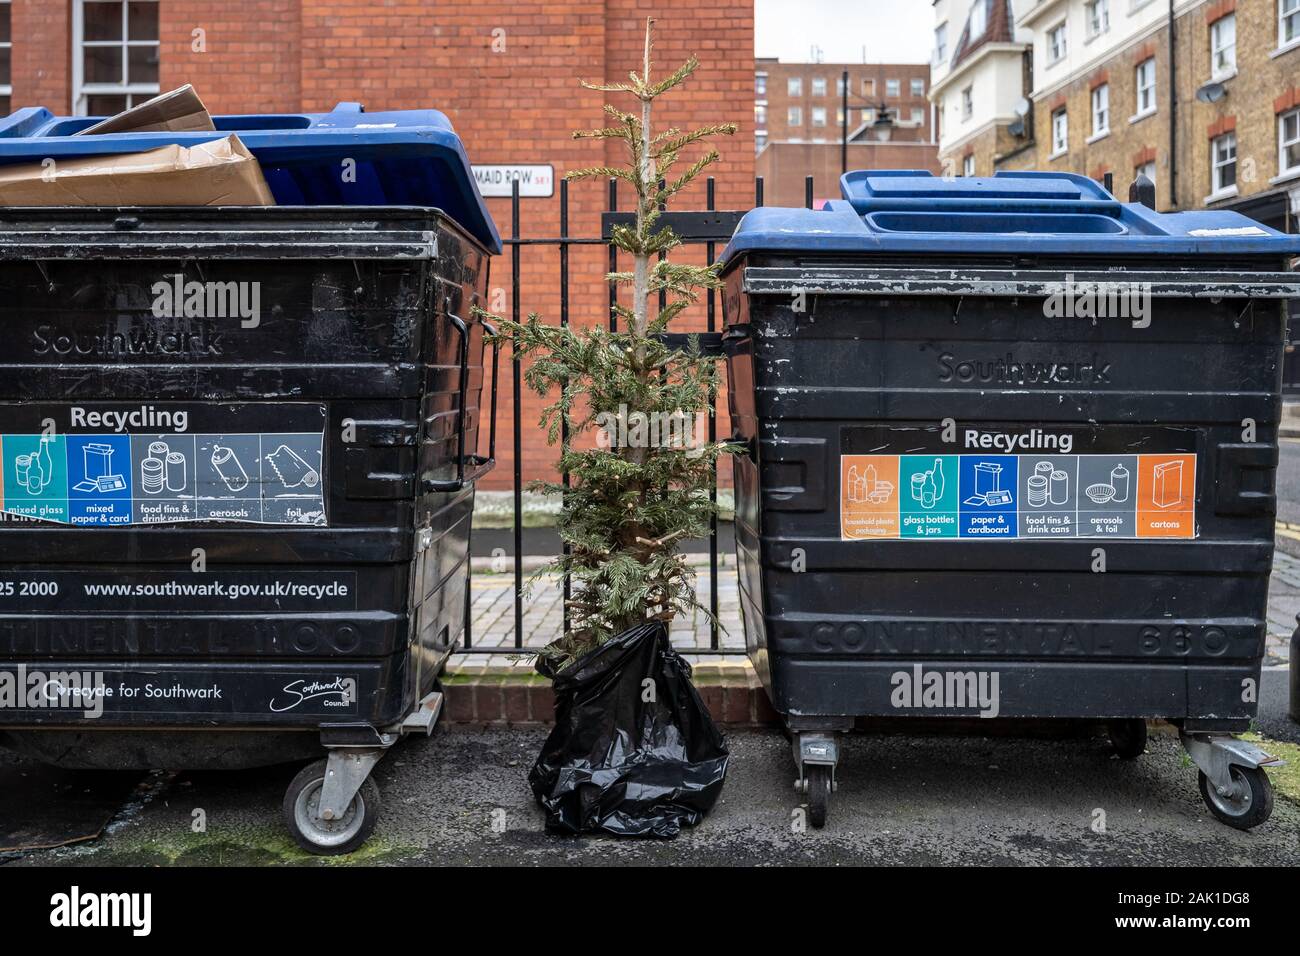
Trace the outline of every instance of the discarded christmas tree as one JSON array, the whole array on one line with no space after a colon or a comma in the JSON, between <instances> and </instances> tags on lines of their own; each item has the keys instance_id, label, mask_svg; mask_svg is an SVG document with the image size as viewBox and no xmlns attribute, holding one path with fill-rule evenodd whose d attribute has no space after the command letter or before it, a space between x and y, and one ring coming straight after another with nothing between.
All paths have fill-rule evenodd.
<instances>
[{"instance_id":1,"label":"discarded christmas tree","mask_svg":"<svg viewBox=\"0 0 1300 956\"><path fill-rule=\"evenodd\" d=\"M635 222L613 228L610 243L631 259L631 271L608 274L606 280L630 291L629 304L613 307L618 331L609 331L604 322L577 328L544 324L535 313L519 323L497 317L500 339L511 344L517 357L533 360L524 377L529 387L554 399L543 409L542 422L551 444L561 443L566 420L569 436L558 465L571 476L569 489L556 482L534 482L533 488L564 495L557 530L570 551L549 566L571 582L570 629L542 651L553 673L623 631L652 620L668 622L678 613L704 609L696 597L692 571L680 549L685 540L707 535L716 506L709 495L718 459L729 446L700 439L720 381L715 357L701 355L697 336L690 336L684 349L667 344L662 337L672 322L706 290L720 286L716 266L677 265L667 257L681 241L661 220L661 209L720 157L716 150L707 150L672 178L685 150L716 135L735 133L734 124L720 124L687 131L671 128L655 134L651 124L654 101L688 80L699 66L694 56L662 81L651 76L652 21L647 21L643 72L632 72L627 83L582 85L590 89L629 96L638 103L632 112L606 104L612 126L574 133L575 138L622 141L628 151L628 166L587 168L569 173L568 180L614 177L631 185L636 197Z\"/></svg>"}]
</instances>

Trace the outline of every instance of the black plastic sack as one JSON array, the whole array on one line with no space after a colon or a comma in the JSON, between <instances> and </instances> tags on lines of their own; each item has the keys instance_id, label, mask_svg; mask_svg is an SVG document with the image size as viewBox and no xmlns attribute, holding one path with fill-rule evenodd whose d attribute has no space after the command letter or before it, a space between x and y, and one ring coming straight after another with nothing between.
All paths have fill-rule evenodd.
<instances>
[{"instance_id":1,"label":"black plastic sack","mask_svg":"<svg viewBox=\"0 0 1300 956\"><path fill-rule=\"evenodd\" d=\"M528 777L535 796L547 812L547 832L569 834L601 832L624 836L676 838L683 825L696 825L716 801L722 789L728 761L726 744L690 680L690 666L671 648L664 623L650 622L626 631L558 672L552 672L544 658L538 661L537 670L552 680L556 698L556 723ZM654 694L645 693L647 679L653 683Z\"/></svg>"}]
</instances>

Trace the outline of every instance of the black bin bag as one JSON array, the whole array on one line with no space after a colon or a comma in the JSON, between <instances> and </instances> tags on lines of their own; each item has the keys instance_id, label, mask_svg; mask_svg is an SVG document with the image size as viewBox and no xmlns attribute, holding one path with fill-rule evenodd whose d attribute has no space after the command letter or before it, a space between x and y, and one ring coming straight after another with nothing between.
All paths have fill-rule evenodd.
<instances>
[{"instance_id":1,"label":"black bin bag","mask_svg":"<svg viewBox=\"0 0 1300 956\"><path fill-rule=\"evenodd\" d=\"M690 679L690 665L671 648L666 627L662 622L648 622L629 629L556 673L541 658L536 669L553 681L556 698L556 723L528 777L534 794L547 813L546 831L559 834L605 833L623 836L675 838L683 825L696 825L722 792L729 751Z\"/></svg>"}]
</instances>

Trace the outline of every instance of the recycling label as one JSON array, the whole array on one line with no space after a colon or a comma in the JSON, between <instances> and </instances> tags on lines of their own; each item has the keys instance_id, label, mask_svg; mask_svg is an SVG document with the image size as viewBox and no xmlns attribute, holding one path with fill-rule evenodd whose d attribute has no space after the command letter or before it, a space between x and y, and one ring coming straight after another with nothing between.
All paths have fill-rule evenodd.
<instances>
[{"instance_id":1,"label":"recycling label","mask_svg":"<svg viewBox=\"0 0 1300 956\"><path fill-rule=\"evenodd\" d=\"M840 519L842 540L889 539L1058 540L1064 538L1193 538L1197 535L1195 518L1197 457L1194 430L1173 428L1146 429L1090 427L1033 428L1025 426L980 425L957 428L946 442L938 428L869 427L843 429L840 461Z\"/></svg>"},{"instance_id":2,"label":"recycling label","mask_svg":"<svg viewBox=\"0 0 1300 956\"><path fill-rule=\"evenodd\" d=\"M113 526L205 521L325 526L326 516L323 465L325 406L308 404L236 405L125 403L102 403L51 406L0 404L0 511L18 517L81 526Z\"/></svg>"}]
</instances>

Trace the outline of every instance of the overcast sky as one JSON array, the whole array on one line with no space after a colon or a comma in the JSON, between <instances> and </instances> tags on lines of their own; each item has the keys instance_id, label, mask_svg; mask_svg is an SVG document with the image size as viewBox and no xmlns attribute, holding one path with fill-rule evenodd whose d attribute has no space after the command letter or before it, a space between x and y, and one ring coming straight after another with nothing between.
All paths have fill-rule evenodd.
<instances>
[{"instance_id":1,"label":"overcast sky","mask_svg":"<svg viewBox=\"0 0 1300 956\"><path fill-rule=\"evenodd\" d=\"M774 57L793 62L810 62L812 46L820 47L822 62L863 62L867 62L924 63L929 61L934 17L931 0L755 0L756 57Z\"/></svg>"}]
</instances>

